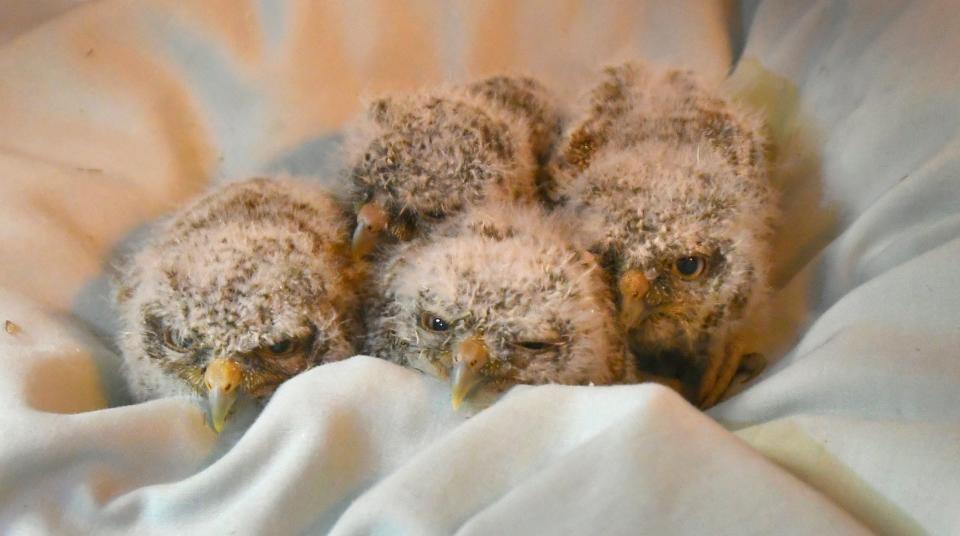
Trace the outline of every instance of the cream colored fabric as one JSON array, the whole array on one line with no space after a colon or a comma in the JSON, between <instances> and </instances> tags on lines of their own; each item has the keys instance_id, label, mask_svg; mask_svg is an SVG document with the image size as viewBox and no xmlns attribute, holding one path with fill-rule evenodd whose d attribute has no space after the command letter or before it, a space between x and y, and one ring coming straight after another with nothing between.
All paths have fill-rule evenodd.
<instances>
[{"instance_id":1,"label":"cream colored fabric","mask_svg":"<svg viewBox=\"0 0 960 536\"><path fill-rule=\"evenodd\" d=\"M728 86L769 113L777 140L787 225L778 240L775 322L758 343L775 362L756 384L710 413L720 425L658 386L517 388L492 408L469 419L451 412L442 384L374 358L360 357L311 371L284 385L260 415L247 407L220 438L205 427L198 407L175 398L128 406L111 340L114 327L105 279L115 255L148 231L147 223L216 182L268 171L315 175L336 186L336 132L366 92L459 81L503 71L534 73L569 98L581 91L589 73L608 62L637 57L694 67L717 81L731 68L733 5L706 2L470 1L371 1L103 0L89 3L5 43L0 50L0 321L14 322L0 337L0 524L9 534L294 534L507 534L511 533L698 534L954 534L960 530L960 271L960 194L957 125L960 114L960 75L952 52L960 45L960 19L948 0L910 4L762 2L751 22L744 58Z\"/></svg>"}]
</instances>

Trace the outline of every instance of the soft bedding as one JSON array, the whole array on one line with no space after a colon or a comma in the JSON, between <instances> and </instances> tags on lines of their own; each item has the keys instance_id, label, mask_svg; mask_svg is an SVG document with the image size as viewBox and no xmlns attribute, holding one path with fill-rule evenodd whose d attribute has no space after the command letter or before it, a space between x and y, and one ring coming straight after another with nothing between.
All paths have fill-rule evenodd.
<instances>
[{"instance_id":1,"label":"soft bedding","mask_svg":"<svg viewBox=\"0 0 960 536\"><path fill-rule=\"evenodd\" d=\"M86 3L0 46L0 324L0 532L7 534L450 534L562 533L631 534L955 534L960 532L960 241L960 70L956 66L960 21L952 2L758 2L740 9L729 2L487 2L104 0ZM773 363L755 383L704 416L666 388L650 385L610 387L517 387L493 407L470 418L452 412L442 384L384 361L362 356L310 371L285 384L261 413L248 407L219 438L190 400L166 399L132 405L120 379L107 281L114 259L149 231L149 222L215 183L253 174L285 172L317 177L336 188L336 135L363 93L461 80L504 71L537 75L571 98L604 63L635 57L688 66L725 85L767 112L777 147L776 183L783 196L784 224L778 239L771 326L754 342Z\"/></svg>"}]
</instances>

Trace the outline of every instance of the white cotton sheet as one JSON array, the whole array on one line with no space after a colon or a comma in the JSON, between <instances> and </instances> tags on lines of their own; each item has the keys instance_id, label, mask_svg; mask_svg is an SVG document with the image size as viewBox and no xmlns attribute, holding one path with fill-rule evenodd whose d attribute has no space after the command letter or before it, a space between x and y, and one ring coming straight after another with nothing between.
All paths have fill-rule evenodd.
<instances>
[{"instance_id":1,"label":"white cotton sheet","mask_svg":"<svg viewBox=\"0 0 960 536\"><path fill-rule=\"evenodd\" d=\"M172 398L132 406L120 379L106 279L115 256L149 231L148 223L216 182L259 173L289 172L313 176L337 188L336 130L356 111L360 93L464 80L501 72L524 72L542 77L567 99L576 95L600 65L633 57L696 68L712 81L724 79L734 59L736 9L727 3L630 1L348 2L197 0L92 1L0 45L0 322L14 322L14 333L0 332L0 532L6 534L527 534L960 534L960 142L960 70L956 66L960 21L951 2L760 2L745 28L746 45L727 87L766 110L778 148L777 184L784 195L785 226L778 237L773 322L755 344L773 360L770 369L744 391L704 415L661 386L517 388L473 418L451 412L443 384L380 360L362 356L310 371L285 384L262 412L245 407L221 437L205 426L199 406Z\"/></svg>"}]
</instances>

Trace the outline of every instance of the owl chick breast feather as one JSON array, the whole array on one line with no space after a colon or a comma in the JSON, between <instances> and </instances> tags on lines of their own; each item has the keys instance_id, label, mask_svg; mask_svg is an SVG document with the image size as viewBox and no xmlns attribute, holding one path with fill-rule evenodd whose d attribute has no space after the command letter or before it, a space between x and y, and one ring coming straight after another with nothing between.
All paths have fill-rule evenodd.
<instances>
[{"instance_id":1,"label":"owl chick breast feather","mask_svg":"<svg viewBox=\"0 0 960 536\"><path fill-rule=\"evenodd\" d=\"M393 242L410 240L469 207L487 200L535 202L541 190L548 189L538 171L560 133L560 116L552 98L543 86L530 78L501 76L486 79L466 86L379 97L371 101L349 130L345 146L357 215L353 244L357 255L366 255L381 241Z\"/></svg>"},{"instance_id":2,"label":"owl chick breast feather","mask_svg":"<svg viewBox=\"0 0 960 536\"><path fill-rule=\"evenodd\" d=\"M634 62L608 69L585 99L578 117L569 127L550 166L564 203L563 212L582 223L581 243L600 258L616 290L618 309L632 354L642 372L678 377L685 382L687 397L705 407L716 404L736 374L742 354L740 339L746 321L765 301L769 268L769 244L777 211L766 155L767 143L759 117L717 93L709 91L690 72L654 69Z\"/></svg>"},{"instance_id":3,"label":"owl chick breast feather","mask_svg":"<svg viewBox=\"0 0 960 536\"><path fill-rule=\"evenodd\" d=\"M360 334L357 287L366 269L350 255L348 217L342 207L324 190L294 180L255 179L224 186L195 201L165 221L147 244L127 261L116 282L116 297L123 328L118 340L125 362L126 376L133 394L139 401L162 396L184 395L208 398L212 426L219 432L238 394L262 400L270 396L280 383L315 365L350 357Z\"/></svg>"},{"instance_id":4,"label":"owl chick breast feather","mask_svg":"<svg viewBox=\"0 0 960 536\"><path fill-rule=\"evenodd\" d=\"M397 247L374 278L377 298L369 309L367 351L450 382L453 407L483 387L499 391L515 384L606 384L634 381L634 370L626 363L624 346L609 288L593 256L569 243L567 224L534 206L488 203L438 227L429 237L421 237Z\"/></svg>"}]
</instances>

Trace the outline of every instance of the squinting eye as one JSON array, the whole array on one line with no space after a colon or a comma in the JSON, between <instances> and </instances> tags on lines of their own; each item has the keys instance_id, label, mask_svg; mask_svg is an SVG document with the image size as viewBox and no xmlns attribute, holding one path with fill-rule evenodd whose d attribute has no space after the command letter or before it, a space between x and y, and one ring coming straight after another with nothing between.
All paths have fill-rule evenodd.
<instances>
[{"instance_id":1,"label":"squinting eye","mask_svg":"<svg viewBox=\"0 0 960 536\"><path fill-rule=\"evenodd\" d=\"M163 342L166 347L176 352L181 353L188 351L194 344L194 342L192 338L182 336L174 330L166 327L163 334Z\"/></svg>"},{"instance_id":2,"label":"squinting eye","mask_svg":"<svg viewBox=\"0 0 960 536\"><path fill-rule=\"evenodd\" d=\"M290 340L284 340L274 344L269 347L269 349L272 353L279 354L285 353L292 348L293 344Z\"/></svg>"},{"instance_id":3,"label":"squinting eye","mask_svg":"<svg viewBox=\"0 0 960 536\"><path fill-rule=\"evenodd\" d=\"M426 329L437 332L442 332L447 331L450 327L449 322L431 313L426 312L421 315L421 325Z\"/></svg>"},{"instance_id":4,"label":"squinting eye","mask_svg":"<svg viewBox=\"0 0 960 536\"><path fill-rule=\"evenodd\" d=\"M291 339L283 339L272 344L264 348L265 352L274 356L285 356L294 353L299 347L298 341Z\"/></svg>"},{"instance_id":5,"label":"squinting eye","mask_svg":"<svg viewBox=\"0 0 960 536\"><path fill-rule=\"evenodd\" d=\"M691 280L696 279L704 274L706 267L706 261L704 257L697 255L692 255L679 258L675 261L673 269L675 273L684 279Z\"/></svg>"}]
</instances>

